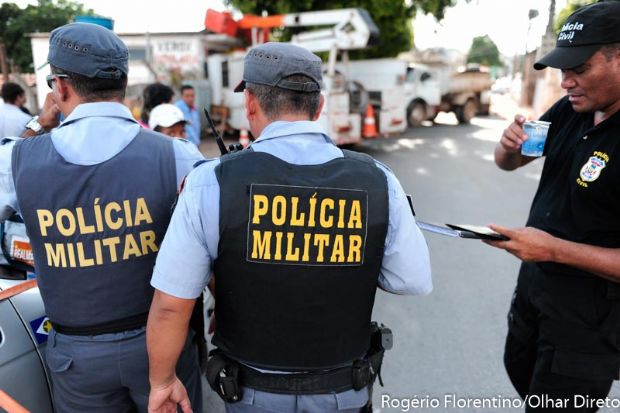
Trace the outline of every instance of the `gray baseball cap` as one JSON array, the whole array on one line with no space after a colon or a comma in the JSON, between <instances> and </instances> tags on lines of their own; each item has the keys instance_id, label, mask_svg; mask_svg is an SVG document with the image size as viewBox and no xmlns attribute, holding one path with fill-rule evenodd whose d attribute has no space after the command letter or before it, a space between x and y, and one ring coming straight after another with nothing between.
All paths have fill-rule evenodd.
<instances>
[{"instance_id":1,"label":"gray baseball cap","mask_svg":"<svg viewBox=\"0 0 620 413\"><path fill-rule=\"evenodd\" d=\"M270 42L252 48L246 55L244 62L244 71L243 80L235 87L234 92L242 92L245 88L247 82L303 92L320 92L322 82L321 67L322 62L320 58L305 48L285 43ZM302 82L287 80L291 75L304 75L313 80L306 82Z\"/></svg>"},{"instance_id":2,"label":"gray baseball cap","mask_svg":"<svg viewBox=\"0 0 620 413\"><path fill-rule=\"evenodd\" d=\"M52 30L49 42L48 62L54 66L64 70L80 74L90 78L119 79L122 73L128 74L128 49L118 36L110 30L101 26L89 23L71 23Z\"/></svg>"}]
</instances>

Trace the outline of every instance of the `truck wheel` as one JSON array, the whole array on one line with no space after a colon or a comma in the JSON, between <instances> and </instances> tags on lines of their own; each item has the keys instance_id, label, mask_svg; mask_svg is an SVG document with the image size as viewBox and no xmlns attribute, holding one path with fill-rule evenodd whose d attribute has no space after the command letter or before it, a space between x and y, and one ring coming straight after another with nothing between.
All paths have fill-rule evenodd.
<instances>
[{"instance_id":1,"label":"truck wheel","mask_svg":"<svg viewBox=\"0 0 620 413\"><path fill-rule=\"evenodd\" d=\"M460 106L455 109L455 113L459 123L464 124L469 123L476 114L478 110L477 104L475 99L468 99L464 105Z\"/></svg>"},{"instance_id":2,"label":"truck wheel","mask_svg":"<svg viewBox=\"0 0 620 413\"><path fill-rule=\"evenodd\" d=\"M420 126L423 121L427 119L426 112L426 105L421 101L412 101L409 105L407 109L407 119L409 127L415 127Z\"/></svg>"}]
</instances>

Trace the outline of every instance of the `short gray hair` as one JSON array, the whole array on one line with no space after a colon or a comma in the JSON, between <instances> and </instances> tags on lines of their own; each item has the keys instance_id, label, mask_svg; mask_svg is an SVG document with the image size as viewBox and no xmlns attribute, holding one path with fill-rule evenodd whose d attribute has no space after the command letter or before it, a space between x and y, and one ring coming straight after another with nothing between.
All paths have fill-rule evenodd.
<instances>
[{"instance_id":1,"label":"short gray hair","mask_svg":"<svg viewBox=\"0 0 620 413\"><path fill-rule=\"evenodd\" d=\"M320 91L312 92L307 92L297 91L253 83L246 82L246 89L256 97L261 108L268 119L273 121L285 114L292 114L307 115L310 121L314 117L319 108L320 102ZM285 79L298 82L309 82L313 80L310 77L303 75L292 75Z\"/></svg>"}]
</instances>

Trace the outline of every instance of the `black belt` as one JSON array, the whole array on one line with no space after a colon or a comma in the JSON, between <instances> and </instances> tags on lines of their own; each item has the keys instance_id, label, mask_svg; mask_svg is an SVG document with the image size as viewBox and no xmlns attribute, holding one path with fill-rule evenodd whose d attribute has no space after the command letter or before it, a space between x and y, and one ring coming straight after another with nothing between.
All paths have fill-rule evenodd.
<instances>
[{"instance_id":1,"label":"black belt","mask_svg":"<svg viewBox=\"0 0 620 413\"><path fill-rule=\"evenodd\" d=\"M285 374L263 373L239 363L239 385L260 391L283 394L321 394L335 392L341 392L353 389L358 390L370 384L370 365L367 360L358 360L350 366L324 371L316 371L300 373Z\"/></svg>"},{"instance_id":2,"label":"black belt","mask_svg":"<svg viewBox=\"0 0 620 413\"><path fill-rule=\"evenodd\" d=\"M96 335L121 332L131 330L138 329L146 326L148 316L148 312L113 321L91 326L77 327L64 326L52 321L51 323L54 329L59 333L69 335L85 336L90 335Z\"/></svg>"}]
</instances>

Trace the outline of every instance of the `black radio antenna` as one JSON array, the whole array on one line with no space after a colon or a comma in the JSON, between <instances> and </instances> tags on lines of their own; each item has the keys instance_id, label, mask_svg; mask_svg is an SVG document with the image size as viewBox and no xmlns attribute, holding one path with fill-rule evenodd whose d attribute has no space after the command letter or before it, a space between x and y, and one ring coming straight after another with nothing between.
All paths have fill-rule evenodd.
<instances>
[{"instance_id":1,"label":"black radio antenna","mask_svg":"<svg viewBox=\"0 0 620 413\"><path fill-rule=\"evenodd\" d=\"M208 111L206 107L205 106L204 111L205 115L208 122L212 131L214 134L216 142L220 151L221 155L224 155L228 153L228 151L221 136L217 131Z\"/></svg>"}]
</instances>

